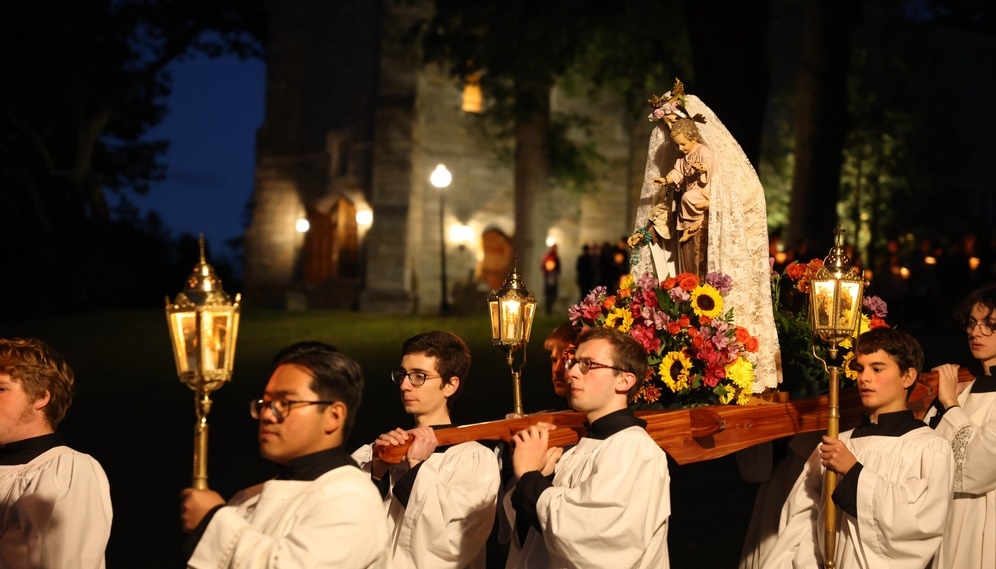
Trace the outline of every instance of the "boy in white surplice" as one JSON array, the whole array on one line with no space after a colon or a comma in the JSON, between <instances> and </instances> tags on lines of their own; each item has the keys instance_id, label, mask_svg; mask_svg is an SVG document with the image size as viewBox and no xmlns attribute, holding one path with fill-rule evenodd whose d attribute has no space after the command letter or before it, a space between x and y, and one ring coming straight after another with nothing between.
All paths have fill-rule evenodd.
<instances>
[{"instance_id":1,"label":"boy in white surplice","mask_svg":"<svg viewBox=\"0 0 996 569\"><path fill-rule=\"evenodd\" d=\"M61 356L45 342L34 339L0 339L0 566L4 569L103 569L105 565L105 549L111 529L112 509L108 480L99 463L92 457L66 446L60 433L55 431L64 417L73 399L74 373Z\"/></svg>"},{"instance_id":2,"label":"boy in white surplice","mask_svg":"<svg viewBox=\"0 0 996 569\"><path fill-rule=\"evenodd\" d=\"M778 538L761 564L761 568L810 568L826 566L823 541L825 524L823 490L825 468L833 469L841 478L831 497L840 510L834 556L837 569L924 569L940 547L944 521L950 507L953 460L950 445L920 421L907 409L906 396L924 362L922 351L917 341L906 333L888 328L876 328L859 336L851 368L858 372L858 391L867 413L861 426L841 434L838 440L824 435L822 444L814 450L782 509Z\"/></svg>"},{"instance_id":3,"label":"boy in white surplice","mask_svg":"<svg viewBox=\"0 0 996 569\"><path fill-rule=\"evenodd\" d=\"M996 380L993 376L996 356L996 285L989 285L970 294L960 307L958 314L965 330L972 355L981 365L983 373L971 382L959 383L957 377L958 365L947 364L934 369L939 372L938 396L926 417L938 434L950 442L955 455L954 494L941 548L934 566L938 569L990 569L996 566Z\"/></svg>"},{"instance_id":4,"label":"boy in white surplice","mask_svg":"<svg viewBox=\"0 0 996 569\"><path fill-rule=\"evenodd\" d=\"M185 547L191 554L186 566L196 569L319 569L386 569L390 564L386 553L387 533L376 489L341 446L354 424L364 385L362 370L356 362L332 346L318 342L299 342L280 351L273 360L273 370L261 399L250 401L250 415L259 421L258 439L261 456L283 467L278 477L240 492L227 503L215 491L187 488L182 492L181 521L185 530L193 532Z\"/></svg>"},{"instance_id":5,"label":"boy in white surplice","mask_svg":"<svg viewBox=\"0 0 996 569\"><path fill-rule=\"evenodd\" d=\"M408 430L398 428L383 434L373 444L360 447L352 456L370 474L385 500L390 538L389 548L393 569L444 569L485 568L485 544L493 526L500 480L499 464L496 453L475 441L443 447L439 447L433 428L452 426L449 411L450 400L460 389L469 372L471 357L467 346L458 336L446 331L431 331L409 338L403 345L401 367L391 373L393 381L398 384L403 405L415 421L415 428ZM402 444L410 438L412 442L405 458L400 464L391 466L376 458L376 447Z\"/></svg>"},{"instance_id":6,"label":"boy in white surplice","mask_svg":"<svg viewBox=\"0 0 996 569\"><path fill-rule=\"evenodd\" d=\"M580 335L575 356L567 365L570 384L569 401L572 408L585 414L589 425L586 436L564 454L560 448L548 448L548 431L555 427L540 423L516 434L512 465L518 481L510 499L515 530L506 568L667 568L669 564L667 544L668 520L670 513L669 477L666 455L644 429L646 423L635 417L626 403L640 389L647 370L647 354L636 339L613 328L591 328Z\"/></svg>"}]
</instances>

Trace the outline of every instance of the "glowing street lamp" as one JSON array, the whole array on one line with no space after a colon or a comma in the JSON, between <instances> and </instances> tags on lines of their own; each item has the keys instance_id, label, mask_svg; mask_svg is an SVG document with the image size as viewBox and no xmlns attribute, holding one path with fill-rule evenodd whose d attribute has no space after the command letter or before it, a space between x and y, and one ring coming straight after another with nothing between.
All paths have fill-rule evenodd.
<instances>
[{"instance_id":1,"label":"glowing street lamp","mask_svg":"<svg viewBox=\"0 0 996 569\"><path fill-rule=\"evenodd\" d=\"M172 303L167 295L165 309L179 379L195 392L195 409L197 420L195 427L192 488L207 489L208 414L211 407L211 394L231 379L239 320L241 294L236 294L234 302L223 290L221 281L205 261L203 235L200 239L200 261L187 281L184 289Z\"/></svg>"}]
</instances>

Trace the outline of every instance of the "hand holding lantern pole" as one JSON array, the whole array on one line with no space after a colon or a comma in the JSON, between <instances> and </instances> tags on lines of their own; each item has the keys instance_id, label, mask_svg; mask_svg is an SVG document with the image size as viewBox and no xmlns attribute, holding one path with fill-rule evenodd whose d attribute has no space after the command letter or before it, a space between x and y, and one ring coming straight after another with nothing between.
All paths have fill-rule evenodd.
<instances>
[{"instance_id":1,"label":"hand holding lantern pole","mask_svg":"<svg viewBox=\"0 0 996 569\"><path fill-rule=\"evenodd\" d=\"M838 227L835 231L835 244L810 283L809 304L811 332L811 347L814 356L822 362L829 375L828 414L827 435L836 439L839 433L839 376L841 369L839 342L856 335L860 321L864 281L845 254L842 245L843 230ZM825 528L824 552L825 568L831 569L835 568L837 509L832 499L832 495L837 485L837 473L827 467L825 471L824 490ZM828 361L820 358L816 351L816 336L828 342Z\"/></svg>"},{"instance_id":2,"label":"hand holding lantern pole","mask_svg":"<svg viewBox=\"0 0 996 569\"><path fill-rule=\"evenodd\" d=\"M521 370L526 360L526 348L529 338L537 304L534 295L526 289L525 285L517 271L517 257L512 272L508 275L501 289L492 292L488 298L493 344L502 347L507 353L507 362L512 373L513 385L513 400L514 414L524 415L521 394ZM514 354L521 350L522 360L517 370L514 364Z\"/></svg>"},{"instance_id":3,"label":"hand holding lantern pole","mask_svg":"<svg viewBox=\"0 0 996 569\"><path fill-rule=\"evenodd\" d=\"M187 281L184 289L172 303L167 295L165 310L179 379L195 391L195 411L197 420L195 427L192 487L196 489L207 489L208 414L211 408L211 394L231 379L239 320L241 294L236 294L234 302L223 290L221 282L205 259L203 235L200 239L200 261Z\"/></svg>"}]
</instances>

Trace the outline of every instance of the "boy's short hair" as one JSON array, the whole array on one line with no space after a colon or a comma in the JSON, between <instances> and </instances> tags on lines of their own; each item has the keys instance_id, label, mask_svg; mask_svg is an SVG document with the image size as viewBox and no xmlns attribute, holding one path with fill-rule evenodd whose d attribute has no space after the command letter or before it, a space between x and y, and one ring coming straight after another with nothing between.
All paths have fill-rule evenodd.
<instances>
[{"instance_id":1,"label":"boy's short hair","mask_svg":"<svg viewBox=\"0 0 996 569\"><path fill-rule=\"evenodd\" d=\"M609 342L613 350L613 361L611 365L632 373L636 376L636 382L626 395L629 402L634 399L644 384L647 375L648 365L647 353L641 344L633 337L614 328L604 327L592 327L581 333L577 340L578 346L586 342L600 339ZM616 375L621 372L616 371Z\"/></svg>"},{"instance_id":2,"label":"boy's short hair","mask_svg":"<svg viewBox=\"0 0 996 569\"><path fill-rule=\"evenodd\" d=\"M881 350L890 355L897 363L901 371L905 372L912 368L918 372L923 368L924 358L922 348L917 340L908 333L887 327L880 327L865 332L858 337L854 350L855 354L867 355Z\"/></svg>"},{"instance_id":3,"label":"boy's short hair","mask_svg":"<svg viewBox=\"0 0 996 569\"><path fill-rule=\"evenodd\" d=\"M341 402L347 407L347 415L344 423L343 438L348 438L356 419L358 409L361 403L364 384L363 370L355 360L331 345L316 341L305 341L296 343L280 350L272 360L271 373L282 365L295 365L306 369L312 377L310 388L323 400ZM323 404L319 409L325 409Z\"/></svg>"},{"instance_id":4,"label":"boy's short hair","mask_svg":"<svg viewBox=\"0 0 996 569\"><path fill-rule=\"evenodd\" d=\"M550 351L557 349L563 349L572 344L576 345L579 331L571 322L567 322L555 328L545 339L543 346L545 350Z\"/></svg>"},{"instance_id":5,"label":"boy's short hair","mask_svg":"<svg viewBox=\"0 0 996 569\"><path fill-rule=\"evenodd\" d=\"M19 383L32 402L44 396L47 390L49 397L49 401L44 409L45 418L54 430L60 424L72 402L73 397L74 377L73 371L60 354L45 342L31 338L16 338L12 339L0 339L0 373L9 375L13 381Z\"/></svg>"},{"instance_id":6,"label":"boy's short hair","mask_svg":"<svg viewBox=\"0 0 996 569\"><path fill-rule=\"evenodd\" d=\"M457 377L460 381L451 399L463 389L471 364L471 354L465 342L458 336L449 331L435 330L413 336L405 341L402 348L402 356L419 354L436 359L437 372L442 376L442 385L447 385L452 377Z\"/></svg>"},{"instance_id":7,"label":"boy's short hair","mask_svg":"<svg viewBox=\"0 0 996 569\"><path fill-rule=\"evenodd\" d=\"M992 321L994 311L996 311L996 282L980 288L973 291L958 304L954 313L955 318L960 322L966 321L970 316L972 311L977 304L987 309L986 319Z\"/></svg>"}]
</instances>

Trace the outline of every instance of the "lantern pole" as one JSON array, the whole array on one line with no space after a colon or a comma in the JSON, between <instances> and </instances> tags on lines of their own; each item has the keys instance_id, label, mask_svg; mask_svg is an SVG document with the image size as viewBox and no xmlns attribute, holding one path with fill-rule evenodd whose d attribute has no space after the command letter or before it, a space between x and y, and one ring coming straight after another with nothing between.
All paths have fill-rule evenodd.
<instances>
[{"instance_id":1,"label":"lantern pole","mask_svg":"<svg viewBox=\"0 0 996 569\"><path fill-rule=\"evenodd\" d=\"M844 339L854 337L858 331L864 282L844 252L842 244L843 230L838 226L835 231L835 244L810 283L810 301L811 347L814 357L822 362L829 375L828 412L827 437L838 438L840 417L839 399L841 363L838 343ZM824 473L824 568L835 569L836 536L838 512L832 496L838 482L838 473L827 467ZM818 355L816 348L817 336L829 344L827 350L829 358L825 360Z\"/></svg>"},{"instance_id":2,"label":"lantern pole","mask_svg":"<svg viewBox=\"0 0 996 569\"><path fill-rule=\"evenodd\" d=\"M234 301L225 293L213 269L205 260L203 236L199 239L200 261L187 281L184 290L171 302L167 295L165 309L179 379L195 392L195 427L194 431L192 488L208 489L207 467L209 428L207 418L212 406L211 394L231 379L239 320L241 294L236 294Z\"/></svg>"}]
</instances>

